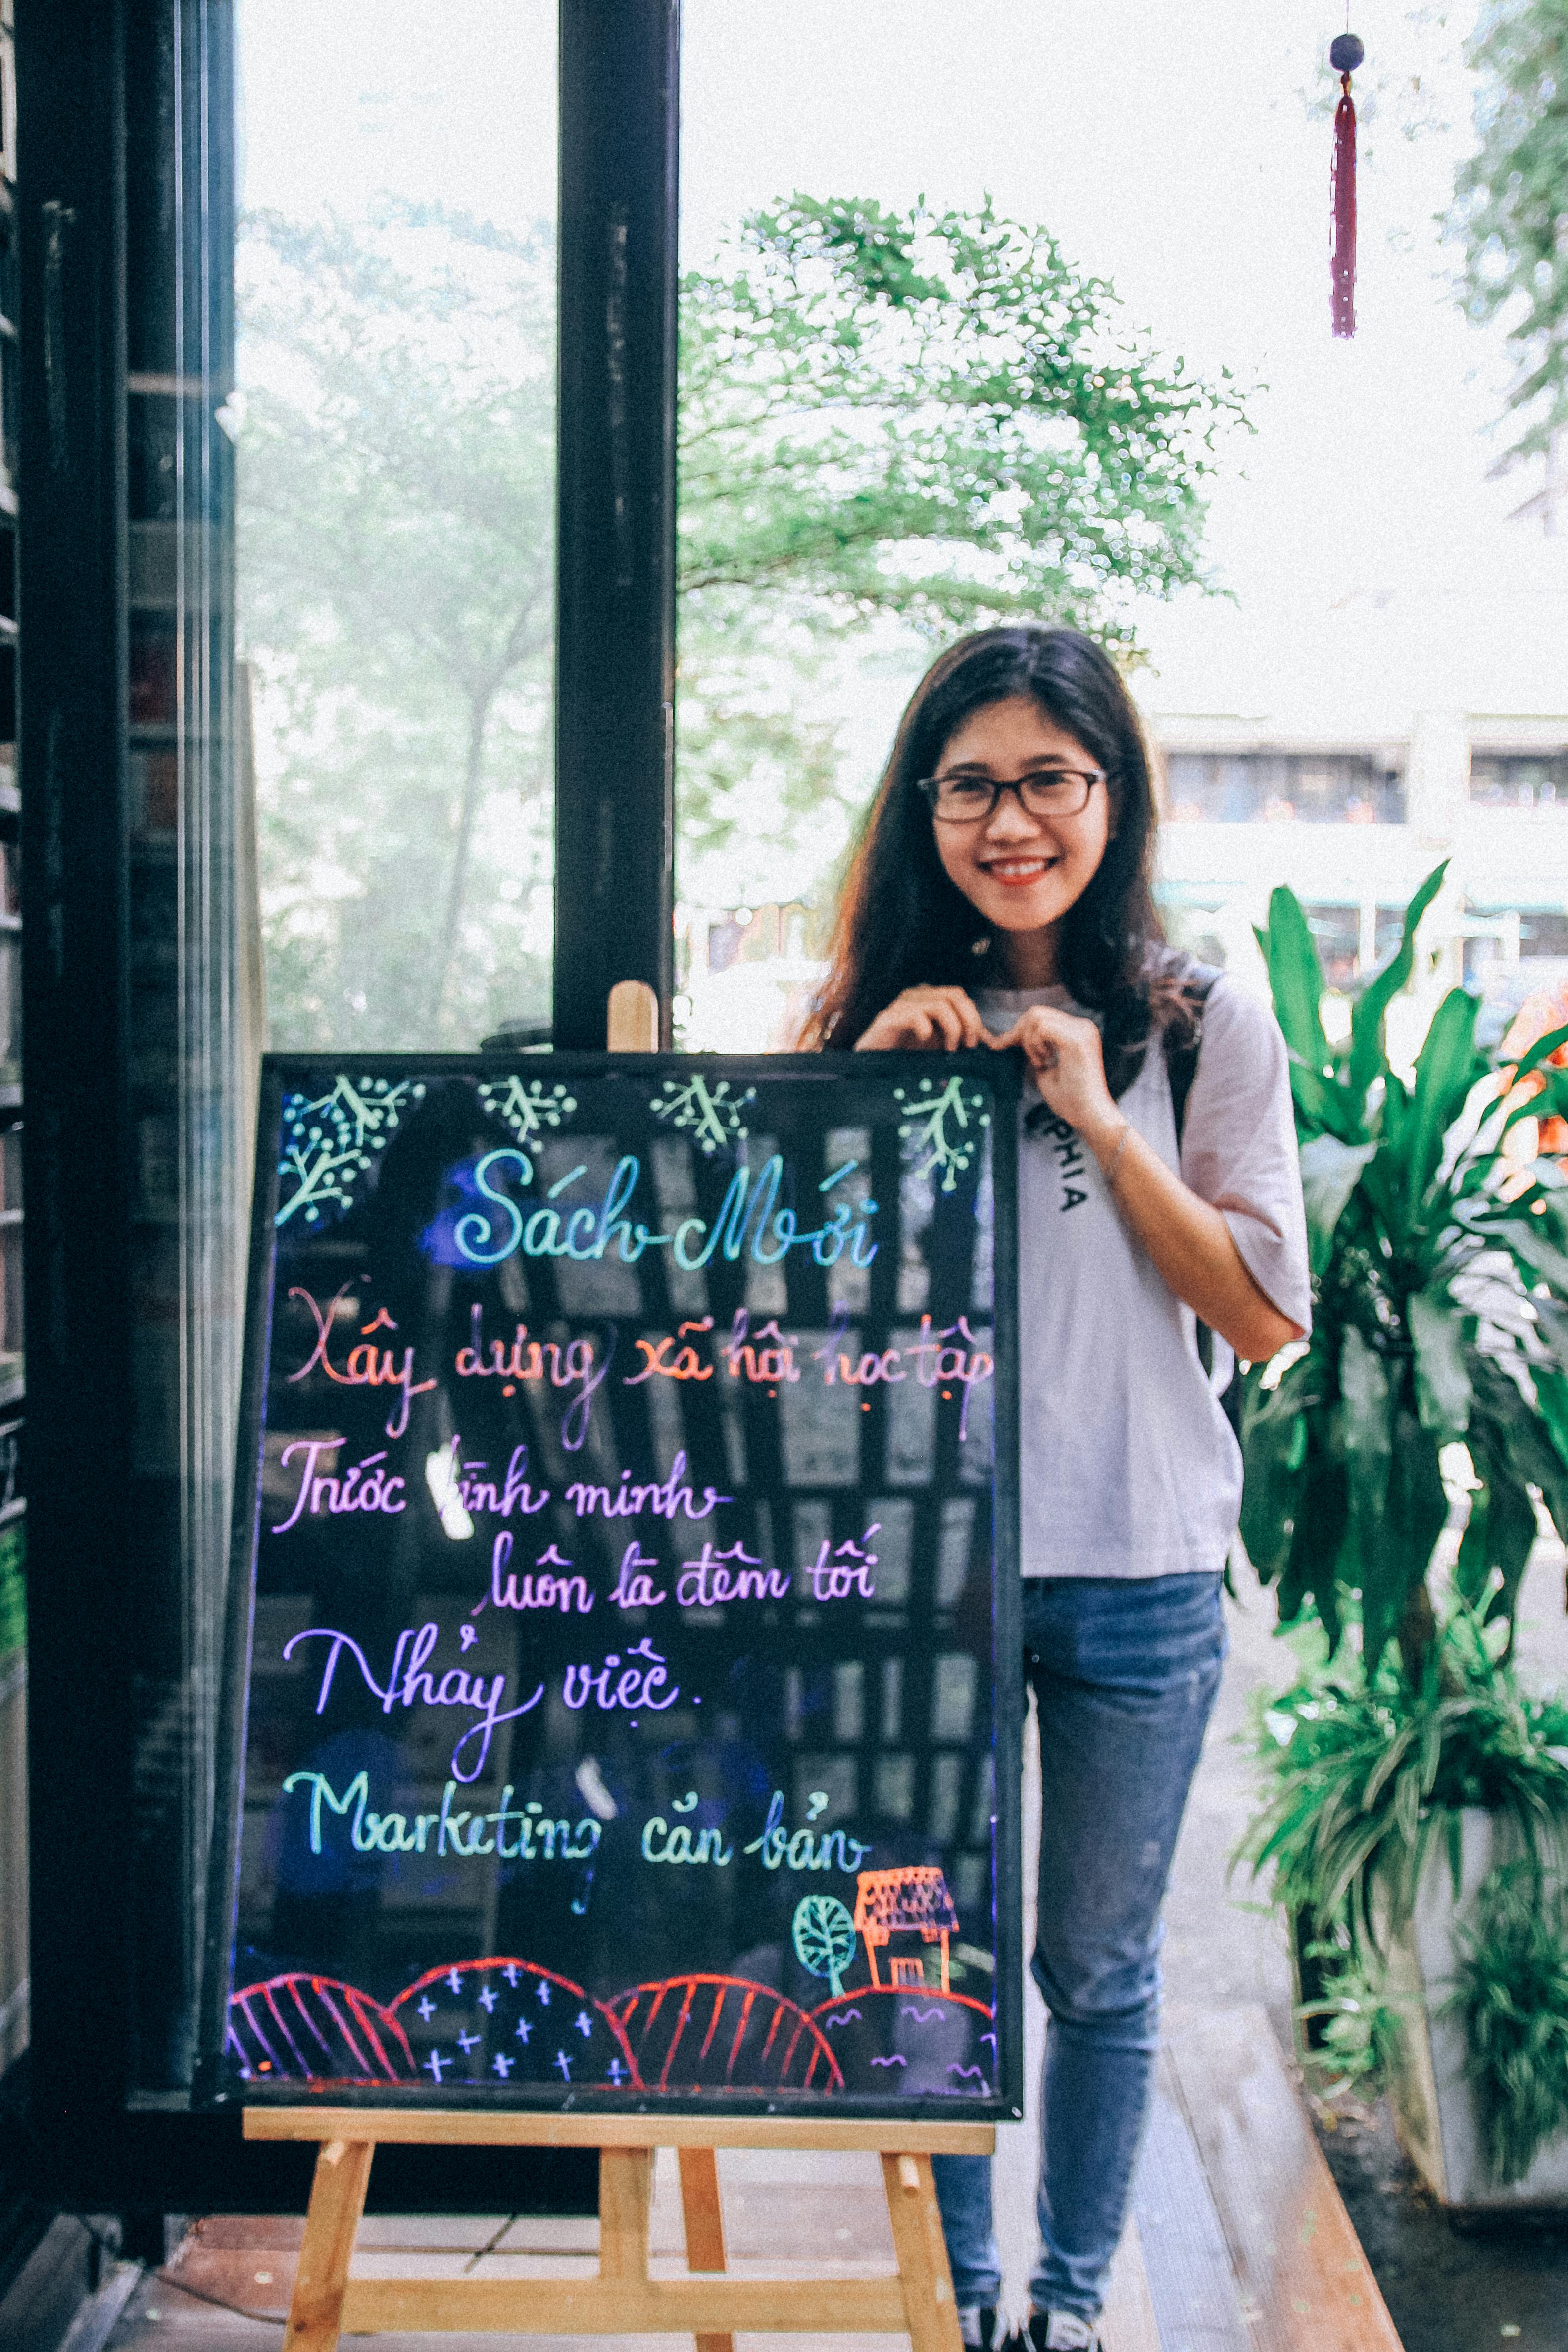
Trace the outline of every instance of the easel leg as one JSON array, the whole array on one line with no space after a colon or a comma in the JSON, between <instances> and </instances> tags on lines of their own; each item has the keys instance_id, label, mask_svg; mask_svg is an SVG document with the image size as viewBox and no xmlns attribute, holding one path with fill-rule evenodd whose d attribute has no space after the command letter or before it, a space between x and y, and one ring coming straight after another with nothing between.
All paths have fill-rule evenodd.
<instances>
[{"instance_id":1,"label":"easel leg","mask_svg":"<svg viewBox=\"0 0 1568 2352\"><path fill-rule=\"evenodd\" d=\"M600 2277L646 2282L647 2276L648 2236L652 2149L605 2147L600 2150Z\"/></svg>"},{"instance_id":2,"label":"easel leg","mask_svg":"<svg viewBox=\"0 0 1568 2352\"><path fill-rule=\"evenodd\" d=\"M689 2271L722 2273L727 2265L715 2151L710 2148L682 2147L678 2153ZM698 2333L695 2352L733 2352L733 2336L727 2333Z\"/></svg>"},{"instance_id":3,"label":"easel leg","mask_svg":"<svg viewBox=\"0 0 1568 2352\"><path fill-rule=\"evenodd\" d=\"M929 2155L882 2155L881 2163L912 2352L960 2352L962 2344L951 2273Z\"/></svg>"},{"instance_id":4,"label":"easel leg","mask_svg":"<svg viewBox=\"0 0 1568 2352\"><path fill-rule=\"evenodd\" d=\"M337 2352L345 2289L357 2231L363 2212L374 2143L340 2140L325 2141L319 2149L283 2352Z\"/></svg>"}]
</instances>

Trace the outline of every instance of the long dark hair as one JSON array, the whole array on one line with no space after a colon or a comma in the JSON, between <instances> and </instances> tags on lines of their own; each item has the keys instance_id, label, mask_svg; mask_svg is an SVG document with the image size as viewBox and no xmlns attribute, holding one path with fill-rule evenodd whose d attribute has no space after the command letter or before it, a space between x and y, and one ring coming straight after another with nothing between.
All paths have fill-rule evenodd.
<instances>
[{"instance_id":1,"label":"long dark hair","mask_svg":"<svg viewBox=\"0 0 1568 2352\"><path fill-rule=\"evenodd\" d=\"M1026 696L1083 746L1109 778L1112 827L1103 857L1089 886L1062 919L1058 941L1058 974L1076 1003L1102 1014L1109 1077L1119 1094L1136 1074L1152 1025L1185 1027L1191 1018L1174 958L1167 952L1151 887L1156 816L1145 745L1135 707L1111 659L1090 639L1070 627L1020 624L973 632L945 652L928 671L905 710L886 771L863 826L840 902L827 974L802 1041L807 1047L848 1049L902 990L917 984L999 985L994 954L980 959L975 944L985 938L982 919L941 866L928 805L914 785L936 770L947 743L975 710L1002 700Z\"/></svg>"}]
</instances>

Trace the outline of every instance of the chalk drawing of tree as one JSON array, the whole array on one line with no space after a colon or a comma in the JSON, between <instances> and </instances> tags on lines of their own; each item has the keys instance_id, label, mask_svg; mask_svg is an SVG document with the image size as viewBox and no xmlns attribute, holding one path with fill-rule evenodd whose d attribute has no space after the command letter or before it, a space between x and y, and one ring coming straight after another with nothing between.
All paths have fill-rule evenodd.
<instances>
[{"instance_id":1,"label":"chalk drawing of tree","mask_svg":"<svg viewBox=\"0 0 1568 2352\"><path fill-rule=\"evenodd\" d=\"M792 1930L795 1951L802 1966L814 1977L828 1979L831 1997L837 2000L843 1995L843 1972L853 1963L857 1949L857 1938L851 1914L842 1903L831 1895L813 1895L803 1897L795 1909Z\"/></svg>"},{"instance_id":2,"label":"chalk drawing of tree","mask_svg":"<svg viewBox=\"0 0 1568 2352\"><path fill-rule=\"evenodd\" d=\"M651 1113L678 1129L689 1130L705 1155L747 1136L746 1110L755 1097L755 1087L732 1093L728 1080L721 1080L711 1087L700 1074L686 1081L665 1079L660 1096L650 1103Z\"/></svg>"},{"instance_id":3,"label":"chalk drawing of tree","mask_svg":"<svg viewBox=\"0 0 1568 2352\"><path fill-rule=\"evenodd\" d=\"M501 1118L520 1141L527 1141L548 1129L559 1129L577 1106L576 1100L563 1084L549 1085L538 1076L525 1081L514 1074L503 1080L481 1082L477 1089L486 1112Z\"/></svg>"},{"instance_id":4,"label":"chalk drawing of tree","mask_svg":"<svg viewBox=\"0 0 1568 2352\"><path fill-rule=\"evenodd\" d=\"M912 1096L900 1087L893 1090L905 1113L899 1130L901 1140L912 1141L916 1151L930 1150L916 1172L921 1176L940 1171L942 1190L952 1192L959 1174L971 1166L981 1143L981 1131L991 1124L983 1093L967 1089L963 1078L953 1075L940 1090L932 1079L921 1078Z\"/></svg>"},{"instance_id":5,"label":"chalk drawing of tree","mask_svg":"<svg viewBox=\"0 0 1568 2352\"><path fill-rule=\"evenodd\" d=\"M398 1125L401 1113L424 1097L424 1083L363 1077L356 1083L341 1075L328 1094L314 1099L295 1093L285 1097L282 1108L282 1151L279 1171L284 1188L293 1186L281 1200L275 1222L279 1227L301 1210L307 1223L318 1222L324 1207L348 1208L353 1185Z\"/></svg>"}]
</instances>

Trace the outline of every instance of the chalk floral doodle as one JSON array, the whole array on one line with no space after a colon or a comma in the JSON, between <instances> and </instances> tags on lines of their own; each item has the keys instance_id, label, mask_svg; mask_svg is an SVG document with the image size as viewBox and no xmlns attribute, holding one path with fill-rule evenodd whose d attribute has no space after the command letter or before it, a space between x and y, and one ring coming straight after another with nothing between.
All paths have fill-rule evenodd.
<instances>
[{"instance_id":1,"label":"chalk floral doodle","mask_svg":"<svg viewBox=\"0 0 1568 2352\"><path fill-rule=\"evenodd\" d=\"M893 1089L904 1113L900 1128L900 1139L928 1153L916 1172L922 1176L940 1172L941 1190L953 1192L959 1175L971 1167L990 1120L984 1094L967 1087L964 1079L955 1074L941 1088L931 1078L921 1078L912 1095L902 1087Z\"/></svg>"},{"instance_id":2,"label":"chalk floral doodle","mask_svg":"<svg viewBox=\"0 0 1568 2352\"><path fill-rule=\"evenodd\" d=\"M366 1077L356 1082L339 1075L328 1094L313 1099L294 1093L285 1097L282 1111L283 1150L278 1168L284 1190L275 1222L279 1228L300 1212L308 1224L319 1222L324 1208L346 1209L351 1203L353 1185L384 1145L404 1113L424 1097L424 1083Z\"/></svg>"},{"instance_id":3,"label":"chalk floral doodle","mask_svg":"<svg viewBox=\"0 0 1568 2352\"><path fill-rule=\"evenodd\" d=\"M526 1142L548 1129L557 1129L577 1108L576 1098L560 1083L551 1086L538 1076L525 1081L514 1074L503 1081L481 1082L477 1089L486 1112L501 1118L520 1142Z\"/></svg>"},{"instance_id":4,"label":"chalk floral doodle","mask_svg":"<svg viewBox=\"0 0 1568 2352\"><path fill-rule=\"evenodd\" d=\"M756 1095L754 1087L732 1093L728 1079L710 1086L700 1075L687 1080L665 1079L659 1095L649 1106L654 1117L668 1120L674 1129L689 1131L705 1155L747 1137L746 1114Z\"/></svg>"}]
</instances>

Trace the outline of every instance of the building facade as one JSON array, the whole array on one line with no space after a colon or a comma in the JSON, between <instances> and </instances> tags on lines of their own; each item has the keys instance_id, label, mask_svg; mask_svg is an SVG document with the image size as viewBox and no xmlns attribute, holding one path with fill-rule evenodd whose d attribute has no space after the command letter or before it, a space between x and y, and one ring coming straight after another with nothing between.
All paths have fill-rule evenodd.
<instances>
[{"instance_id":1,"label":"building facade","mask_svg":"<svg viewBox=\"0 0 1568 2352\"><path fill-rule=\"evenodd\" d=\"M1395 1049L1412 1051L1442 990L1462 981L1484 998L1483 1024L1496 1035L1527 995L1568 979L1568 593L1554 541L1521 544L1534 586L1490 607L1479 583L1468 594L1355 596L1311 624L1248 627L1225 614L1191 631L1178 656L1136 682L1156 754L1163 813L1158 890L1173 935L1261 991L1264 976L1253 937L1276 885L1288 884L1305 905L1331 992L1347 996L1399 943L1404 908L1432 867L1447 860L1447 880L1425 923L1415 987L1395 1015Z\"/></svg>"}]
</instances>

